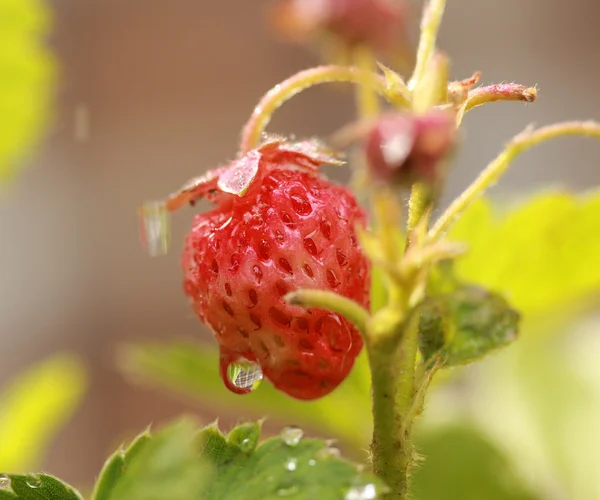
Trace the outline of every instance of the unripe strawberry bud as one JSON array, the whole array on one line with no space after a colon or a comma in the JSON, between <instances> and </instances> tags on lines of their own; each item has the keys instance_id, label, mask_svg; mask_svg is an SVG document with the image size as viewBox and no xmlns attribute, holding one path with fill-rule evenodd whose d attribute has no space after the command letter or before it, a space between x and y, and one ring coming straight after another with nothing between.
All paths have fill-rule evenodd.
<instances>
[{"instance_id":1,"label":"unripe strawberry bud","mask_svg":"<svg viewBox=\"0 0 600 500\"><path fill-rule=\"evenodd\" d=\"M338 37L348 45L365 45L378 50L388 50L397 45L399 39L405 30L405 23L407 15L405 0L283 0L275 12L275 20L280 30L289 36L305 38L319 32L328 32Z\"/></svg>"},{"instance_id":2,"label":"unripe strawberry bud","mask_svg":"<svg viewBox=\"0 0 600 500\"><path fill-rule=\"evenodd\" d=\"M453 114L445 111L435 110L423 115L414 115L406 113L391 113L380 117L367 134L365 148L367 162L372 175L376 179L399 184L411 184L415 182L425 182L434 185L441 175L440 169L443 162L454 146L456 138L456 126Z\"/></svg>"}]
</instances>

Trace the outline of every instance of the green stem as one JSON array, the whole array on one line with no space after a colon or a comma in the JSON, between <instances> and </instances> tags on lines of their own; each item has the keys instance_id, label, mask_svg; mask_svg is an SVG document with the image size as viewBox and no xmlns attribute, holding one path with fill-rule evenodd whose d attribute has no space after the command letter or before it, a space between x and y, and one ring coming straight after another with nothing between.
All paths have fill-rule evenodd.
<instances>
[{"instance_id":1,"label":"green stem","mask_svg":"<svg viewBox=\"0 0 600 500\"><path fill-rule=\"evenodd\" d=\"M431 202L431 192L429 187L422 183L415 183L412 187L409 203L409 209L407 223L407 248L413 241L415 232L419 224L424 216L428 216L428 208Z\"/></svg>"},{"instance_id":2,"label":"green stem","mask_svg":"<svg viewBox=\"0 0 600 500\"><path fill-rule=\"evenodd\" d=\"M417 315L413 315L411 319L402 325L402 331L386 336L379 336L371 341L368 347L369 359L372 376L372 391L374 428L371 446L372 461L374 472L385 481L391 490L388 499L403 500L408 499L410 470L413 463L413 447L411 437L411 422L407 418L411 412L415 389L415 361L418 344Z\"/></svg>"},{"instance_id":3,"label":"green stem","mask_svg":"<svg viewBox=\"0 0 600 500\"><path fill-rule=\"evenodd\" d=\"M445 8L446 0L429 0L424 10L421 25L421 33L418 48L416 65L412 76L408 84L409 89L413 90L426 73L429 63L435 51L438 33Z\"/></svg>"},{"instance_id":4,"label":"green stem","mask_svg":"<svg viewBox=\"0 0 600 500\"><path fill-rule=\"evenodd\" d=\"M356 325L363 335L365 335L369 318L369 314L367 310L352 300L332 292L321 290L304 289L289 293L285 296L285 300L292 305L298 305L306 308L315 307L332 311L341 315Z\"/></svg>"},{"instance_id":5,"label":"green stem","mask_svg":"<svg viewBox=\"0 0 600 500\"><path fill-rule=\"evenodd\" d=\"M243 130L240 150L240 154L244 154L250 150L258 146L262 135L274 112L284 103L302 91L315 85L334 82L348 82L368 87L385 97L387 89L385 79L376 74L345 66L321 66L300 72L277 85L264 96L254 110L252 115Z\"/></svg>"},{"instance_id":6,"label":"green stem","mask_svg":"<svg viewBox=\"0 0 600 500\"><path fill-rule=\"evenodd\" d=\"M358 107L358 113L361 118L371 118L379 114L380 108L377 92L374 91L373 87L365 85L361 85L356 88L357 95L356 100ZM364 74L374 74L377 68L372 52L367 46L356 46L353 51L353 61L356 68Z\"/></svg>"},{"instance_id":7,"label":"green stem","mask_svg":"<svg viewBox=\"0 0 600 500\"><path fill-rule=\"evenodd\" d=\"M548 140L563 136L577 135L600 138L600 124L593 122L565 122L544 127L534 131L529 128L514 138L500 155L486 167L470 186L457 198L452 203L436 222L428 234L431 239L436 239L442 236L461 213L469 206L503 175L509 167L511 163L518 155L532 147Z\"/></svg>"}]
</instances>

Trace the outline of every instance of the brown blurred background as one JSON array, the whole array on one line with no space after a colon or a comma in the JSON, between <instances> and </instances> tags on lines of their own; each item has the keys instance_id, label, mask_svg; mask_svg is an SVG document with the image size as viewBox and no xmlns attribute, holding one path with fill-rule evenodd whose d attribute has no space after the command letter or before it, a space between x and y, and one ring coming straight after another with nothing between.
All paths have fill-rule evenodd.
<instances>
[{"instance_id":1,"label":"brown blurred background","mask_svg":"<svg viewBox=\"0 0 600 500\"><path fill-rule=\"evenodd\" d=\"M114 369L114 349L123 339L207 335L193 316L181 291L178 252L193 211L184 211L175 218L173 253L156 261L146 256L139 245L136 207L145 200L164 196L190 178L235 156L240 129L261 94L293 72L318 63L318 54L276 41L264 22L265 0L54 0L55 28L53 40L62 71L54 128L43 146L0 201L0 234L9 235L0 246L0 381L50 353L69 349L83 354L92 371L92 388L73 424L60 437L47 460L49 471L77 484L90 482L115 441L149 424L181 412L185 407L157 392L130 387ZM465 121L464 144L448 194L456 193L501 148L501 144L531 121L540 124L571 118L600 118L598 93L600 30L600 3L592 0L510 0L498 1L449 0L440 44L453 58L453 77L461 78L482 69L484 82L512 81L539 86L539 102L528 106L510 103L475 111ZM600 184L599 145L570 139L542 147L519 160L495 195L526 192L550 184L582 188ZM277 114L270 130L305 135L329 133L352 117L352 94L329 88L317 88L299 97ZM238 413L222 419L225 423L244 418L243 399ZM216 417L211 407L200 410L206 420ZM89 118L87 135L80 127Z\"/></svg>"}]
</instances>

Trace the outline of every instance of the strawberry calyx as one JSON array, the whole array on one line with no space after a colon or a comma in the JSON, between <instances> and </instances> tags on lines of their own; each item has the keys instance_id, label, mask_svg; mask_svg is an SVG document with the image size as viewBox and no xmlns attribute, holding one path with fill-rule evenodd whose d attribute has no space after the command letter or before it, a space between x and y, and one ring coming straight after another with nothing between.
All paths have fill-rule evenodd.
<instances>
[{"instance_id":1,"label":"strawberry calyx","mask_svg":"<svg viewBox=\"0 0 600 500\"><path fill-rule=\"evenodd\" d=\"M171 212L176 210L187 204L194 205L199 199L206 198L210 201L215 203L219 201L219 194L224 193L243 197L257 179L262 177L268 170L271 165L275 165L279 168L301 169L315 173L323 164L340 165L344 163L339 153L326 147L323 143L315 139L293 142L277 136L271 136L266 138L260 146L246 153L232 162L229 166L214 169L201 176L191 180L179 190L168 197L165 203L167 210Z\"/></svg>"}]
</instances>

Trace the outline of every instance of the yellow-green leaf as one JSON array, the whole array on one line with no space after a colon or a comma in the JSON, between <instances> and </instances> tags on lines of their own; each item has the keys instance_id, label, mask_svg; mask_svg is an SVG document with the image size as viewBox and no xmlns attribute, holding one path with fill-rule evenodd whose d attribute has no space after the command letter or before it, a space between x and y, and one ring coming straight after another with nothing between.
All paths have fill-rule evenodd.
<instances>
[{"instance_id":1,"label":"yellow-green leaf","mask_svg":"<svg viewBox=\"0 0 600 500\"><path fill-rule=\"evenodd\" d=\"M77 359L68 355L59 355L31 368L17 377L0 394L0 427L3 431L0 448L0 471L22 472L37 468L42 455L59 428L70 418L80 402L86 386L86 377L83 367Z\"/></svg>"},{"instance_id":2,"label":"yellow-green leaf","mask_svg":"<svg viewBox=\"0 0 600 500\"><path fill-rule=\"evenodd\" d=\"M449 237L453 240L467 243L470 249L465 256L457 260L455 270L459 279L477 283L502 294L519 311L531 316L574 306L600 290L600 191L595 191L579 196L564 192L555 191L541 193L500 215L487 200L480 200L469 209L450 231Z\"/></svg>"},{"instance_id":3,"label":"yellow-green leaf","mask_svg":"<svg viewBox=\"0 0 600 500\"><path fill-rule=\"evenodd\" d=\"M11 175L19 162L39 137L47 118L53 88L54 66L45 40L49 30L49 11L42 0L1 0L0 5L0 182Z\"/></svg>"}]
</instances>

